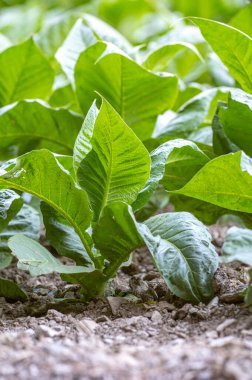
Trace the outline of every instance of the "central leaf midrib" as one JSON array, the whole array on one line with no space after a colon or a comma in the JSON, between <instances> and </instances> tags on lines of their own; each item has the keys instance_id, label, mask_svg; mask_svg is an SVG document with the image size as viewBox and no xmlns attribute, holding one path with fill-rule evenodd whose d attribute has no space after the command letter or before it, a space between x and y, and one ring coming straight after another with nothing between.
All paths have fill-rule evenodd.
<instances>
[{"instance_id":1,"label":"central leaf midrib","mask_svg":"<svg viewBox=\"0 0 252 380\"><path fill-rule=\"evenodd\" d=\"M111 183L112 172L113 162L113 145L112 134L111 125L112 125L109 113L106 107L106 111L107 117L109 121L109 135L110 151L111 153L109 159L109 163L107 175L107 179L105 187L104 195L103 197L102 206L100 211L107 205L108 201L109 192Z\"/></svg>"}]
</instances>

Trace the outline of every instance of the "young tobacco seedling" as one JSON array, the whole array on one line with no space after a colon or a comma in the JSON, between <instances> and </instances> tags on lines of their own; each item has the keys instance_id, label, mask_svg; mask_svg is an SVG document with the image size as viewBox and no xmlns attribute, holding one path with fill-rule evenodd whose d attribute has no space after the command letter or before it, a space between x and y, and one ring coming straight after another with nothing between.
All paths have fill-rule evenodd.
<instances>
[{"instance_id":1,"label":"young tobacco seedling","mask_svg":"<svg viewBox=\"0 0 252 380\"><path fill-rule=\"evenodd\" d=\"M204 225L189 213L172 213L155 216L143 223L137 223L130 205L137 199L150 177L151 162L149 153L139 139L107 101L103 100L99 110L94 103L89 111L75 143L73 157L56 155L45 149L32 151L4 165L4 174L0 176L0 185L33 194L42 200L41 207L47 238L59 254L71 258L76 262L76 266L65 266L37 242L23 235L16 235L9 240L9 246L13 255L17 257L19 268L29 270L32 275L46 274L55 271L61 273L62 278L68 282L81 284L83 296L87 299L102 294L108 281L115 276L120 266L128 261L133 250L139 247L146 245L169 288L179 297L196 302L209 299L213 295L212 278L218 263L217 256L211 242L211 237Z\"/></svg>"}]
</instances>

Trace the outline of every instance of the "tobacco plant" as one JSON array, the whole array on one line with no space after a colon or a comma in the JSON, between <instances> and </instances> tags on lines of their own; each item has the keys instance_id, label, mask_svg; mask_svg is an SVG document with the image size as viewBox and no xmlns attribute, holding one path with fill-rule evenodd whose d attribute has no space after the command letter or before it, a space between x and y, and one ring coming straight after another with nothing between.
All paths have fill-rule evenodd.
<instances>
[{"instance_id":1,"label":"tobacco plant","mask_svg":"<svg viewBox=\"0 0 252 380\"><path fill-rule=\"evenodd\" d=\"M22 37L7 31L1 36L0 75L0 269L6 268L16 257L19 268L28 271L34 276L56 272L67 282L80 284L83 298L87 300L103 293L110 280L115 277L120 267L130 263L132 251L145 246L170 289L176 296L195 303L209 301L214 294L213 279L219 260L206 225L214 223L224 215L233 214L243 231L231 230L223 247L223 260L237 259L250 266L252 210L252 40L245 20L251 18L251 6L244 7L228 24L198 17L176 20L170 30L161 23L160 8L151 9L143 2L142 14L154 14L160 22L160 28L140 41L140 27L136 22L135 33L127 38L100 18L107 20L119 30L123 29L118 18L118 26L109 19L109 4L102 0L97 10L90 1L83 7L71 9L60 15L56 24L51 10L45 11L44 18L52 21L34 25L35 36L30 37L30 30ZM12 299L26 299L26 294L15 284L3 278L0 281L0 295ZM59 255L71 259L71 264L65 265L40 243L41 226L46 239ZM173 206L175 212L158 212L169 203ZM25 11L25 6L20 6L15 12ZM137 43L145 42L145 46L135 47ZM245 243L238 241L243 234ZM119 0L115 6L124 6ZM237 245L239 252L232 250Z\"/></svg>"}]
</instances>

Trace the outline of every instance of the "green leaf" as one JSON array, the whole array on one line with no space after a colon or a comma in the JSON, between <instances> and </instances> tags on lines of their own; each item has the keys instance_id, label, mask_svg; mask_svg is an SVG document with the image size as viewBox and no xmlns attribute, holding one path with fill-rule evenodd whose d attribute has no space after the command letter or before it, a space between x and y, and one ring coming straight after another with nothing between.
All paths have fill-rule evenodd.
<instances>
[{"instance_id":1,"label":"green leaf","mask_svg":"<svg viewBox=\"0 0 252 380\"><path fill-rule=\"evenodd\" d=\"M205 201L230 210L252 213L252 159L242 152L237 152L215 158L204 166L182 189L175 191L175 193L184 195Z\"/></svg>"},{"instance_id":2,"label":"green leaf","mask_svg":"<svg viewBox=\"0 0 252 380\"><path fill-rule=\"evenodd\" d=\"M10 221L17 213L21 208L23 204L23 201L21 197L13 191L11 190L5 189L7 190L0 190L0 232L4 230L7 226Z\"/></svg>"},{"instance_id":3,"label":"green leaf","mask_svg":"<svg viewBox=\"0 0 252 380\"><path fill-rule=\"evenodd\" d=\"M232 75L239 83L244 90L250 93L252 92L252 39L246 34L233 27L226 25L222 23L210 20L198 18L190 18L194 23L199 26L202 34L222 61L227 67Z\"/></svg>"},{"instance_id":4,"label":"green leaf","mask_svg":"<svg viewBox=\"0 0 252 380\"><path fill-rule=\"evenodd\" d=\"M52 69L46 59L35 44L32 38L29 39L21 44L11 47L3 51L0 55L0 107L25 98L38 98L45 99L50 93L53 82L54 74Z\"/></svg>"},{"instance_id":5,"label":"green leaf","mask_svg":"<svg viewBox=\"0 0 252 380\"><path fill-rule=\"evenodd\" d=\"M74 83L74 68L79 57L82 52L97 41L97 39L92 31L87 26L83 24L82 19L79 19L75 24L68 35L66 39L62 45L57 52L55 56L71 83Z\"/></svg>"},{"instance_id":6,"label":"green leaf","mask_svg":"<svg viewBox=\"0 0 252 380\"><path fill-rule=\"evenodd\" d=\"M46 22L43 26L42 29L35 37L36 42L40 48L45 54L47 56L52 60L55 54L58 49L62 44L67 36L74 23L76 22L77 16L70 11L57 14Z\"/></svg>"},{"instance_id":7,"label":"green leaf","mask_svg":"<svg viewBox=\"0 0 252 380\"><path fill-rule=\"evenodd\" d=\"M192 52L201 60L203 59L195 46L189 43L183 42L172 42L170 43L157 48L156 50L150 52L146 58L143 63L143 66L147 68L148 70L159 71L166 71L167 69L167 64L170 59L174 57L177 53L187 49Z\"/></svg>"},{"instance_id":8,"label":"green leaf","mask_svg":"<svg viewBox=\"0 0 252 380\"><path fill-rule=\"evenodd\" d=\"M81 265L85 266L92 263L85 249L79 236L75 231L72 225L69 224L65 218L64 218L50 206L43 201L41 204L41 211L43 215L43 219L46 230L46 237L50 244L56 249L58 254L68 257L74 260L77 265ZM87 241L89 240L89 235L86 233L84 233Z\"/></svg>"},{"instance_id":9,"label":"green leaf","mask_svg":"<svg viewBox=\"0 0 252 380\"><path fill-rule=\"evenodd\" d=\"M13 146L18 148L19 154L26 153L28 150L46 148L60 154L72 154L75 141L81 127L83 121L82 117L63 109L54 109L50 107L45 103L38 101L20 101L20 102L4 108L0 111L0 149L4 149ZM0 158L4 159L1 154Z\"/></svg>"},{"instance_id":10,"label":"green leaf","mask_svg":"<svg viewBox=\"0 0 252 380\"><path fill-rule=\"evenodd\" d=\"M229 23L229 25L230 25L241 31L245 33L249 36L252 37L251 23L252 17L252 4L248 4L248 5L244 7L233 17Z\"/></svg>"},{"instance_id":11,"label":"green leaf","mask_svg":"<svg viewBox=\"0 0 252 380\"><path fill-rule=\"evenodd\" d=\"M11 263L12 259L8 245L9 238L18 234L23 234L35 240L38 240L40 236L40 217L38 212L30 206L25 204L15 217L10 221L8 225L4 230L0 232L0 268L2 269L7 266Z\"/></svg>"},{"instance_id":12,"label":"green leaf","mask_svg":"<svg viewBox=\"0 0 252 380\"><path fill-rule=\"evenodd\" d=\"M130 53L133 48L127 40L116 30L101 20L89 14L85 14L76 22L63 44L56 53L56 58L72 83L74 82L74 67L81 53L99 40L113 43L124 51Z\"/></svg>"},{"instance_id":13,"label":"green leaf","mask_svg":"<svg viewBox=\"0 0 252 380\"><path fill-rule=\"evenodd\" d=\"M136 200L133 205L134 210L140 209L149 199L153 192L157 187L160 182L166 189L171 190L179 188L187 183L189 179L191 179L195 173L209 161L209 158L192 142L180 139L169 141L163 144L151 153L151 170L150 177L144 188L140 191Z\"/></svg>"},{"instance_id":14,"label":"green leaf","mask_svg":"<svg viewBox=\"0 0 252 380\"><path fill-rule=\"evenodd\" d=\"M0 176L0 185L18 190L27 192L36 196L46 202L64 217L74 228L80 237L87 251L89 246L85 236L85 230L89 227L92 216L89 206L89 202L86 193L77 186L70 175L58 162L53 153L46 150L40 150L28 153L18 158L10 163L9 168L6 164L6 173Z\"/></svg>"},{"instance_id":15,"label":"green leaf","mask_svg":"<svg viewBox=\"0 0 252 380\"><path fill-rule=\"evenodd\" d=\"M0 297L5 297L6 299L17 300L26 301L28 300L28 296L27 295L17 284L12 281L6 279L0 278Z\"/></svg>"},{"instance_id":16,"label":"green leaf","mask_svg":"<svg viewBox=\"0 0 252 380\"><path fill-rule=\"evenodd\" d=\"M219 112L223 109L221 108L226 108L226 104L224 103L220 103L218 107L212 123L213 139L213 148L216 155L220 155L227 154L231 152L237 152L239 149L227 136L224 129L222 124L220 121Z\"/></svg>"},{"instance_id":17,"label":"green leaf","mask_svg":"<svg viewBox=\"0 0 252 380\"><path fill-rule=\"evenodd\" d=\"M62 273L80 273L92 270L85 267L69 265L69 266L63 264L58 260L47 250L41 245L37 242L25 236L21 235L17 235L9 239L8 245L11 250L13 255L18 259L18 268L20 269L29 271L32 276L37 276L51 273L55 272Z\"/></svg>"},{"instance_id":18,"label":"green leaf","mask_svg":"<svg viewBox=\"0 0 252 380\"><path fill-rule=\"evenodd\" d=\"M75 148L75 162L80 163L77 173L80 185L86 190L89 196L95 216L95 220L97 220L102 209L108 204L118 201L122 201L126 203L132 203L136 198L138 193L143 187L149 177L150 169L150 158L146 149L130 128L129 128L109 103L104 100L99 112L95 111L95 103L92 107L90 111L78 138Z\"/></svg>"},{"instance_id":19,"label":"green leaf","mask_svg":"<svg viewBox=\"0 0 252 380\"><path fill-rule=\"evenodd\" d=\"M145 242L149 250L152 255L158 269L163 276L170 290L176 295L186 300L194 302L207 301L214 295L212 285L213 277L218 265L218 257L211 242L211 236L203 224L190 214L184 212L182 213L173 213L161 214L151 218L140 227L140 231Z\"/></svg>"},{"instance_id":20,"label":"green leaf","mask_svg":"<svg viewBox=\"0 0 252 380\"><path fill-rule=\"evenodd\" d=\"M93 15L85 13L83 17L83 24L87 25L99 39L104 41L107 42L111 42L124 51L129 54L132 51L133 47L125 37L115 29L108 23L106 23L99 18L93 16Z\"/></svg>"},{"instance_id":21,"label":"green leaf","mask_svg":"<svg viewBox=\"0 0 252 380\"><path fill-rule=\"evenodd\" d=\"M109 265L107 269L115 268L118 269L122 263L128 261L130 253L137 248L143 246L143 239L139 234L137 225L131 207L125 203L121 202L114 202L104 208L100 218L94 229L93 236L96 247L98 248L105 259L109 261Z\"/></svg>"},{"instance_id":22,"label":"green leaf","mask_svg":"<svg viewBox=\"0 0 252 380\"><path fill-rule=\"evenodd\" d=\"M221 258L223 262L229 262L238 261L252 267L252 231L248 229L233 227L228 230L226 238L222 248L222 254Z\"/></svg>"},{"instance_id":23,"label":"green leaf","mask_svg":"<svg viewBox=\"0 0 252 380\"><path fill-rule=\"evenodd\" d=\"M252 138L252 96L242 91L238 90L230 93L227 105L220 105L217 116L218 120L216 122L222 129L215 131L215 150L217 143L216 139L221 139L221 132L224 136L225 140L224 153L228 153L231 151L243 150L248 155L252 156L252 148L251 144ZM218 149L219 154L221 149Z\"/></svg>"},{"instance_id":24,"label":"green leaf","mask_svg":"<svg viewBox=\"0 0 252 380\"><path fill-rule=\"evenodd\" d=\"M149 138L152 134L157 116L172 107L177 95L177 79L174 75L164 74L161 76L148 71L133 61L113 45L100 42L98 42L82 53L75 67L75 74L76 90L80 105L84 113L87 113L95 98L97 98L96 91L102 95L115 109L120 114L124 120L142 140Z\"/></svg>"},{"instance_id":25,"label":"green leaf","mask_svg":"<svg viewBox=\"0 0 252 380\"><path fill-rule=\"evenodd\" d=\"M199 127L204 121L208 115L213 101L218 93L218 89L211 89L204 91L192 98L187 102L179 109L177 114L167 122L167 125L165 125L159 130L154 132L154 137L161 137L186 138L191 133L199 128Z\"/></svg>"}]
</instances>

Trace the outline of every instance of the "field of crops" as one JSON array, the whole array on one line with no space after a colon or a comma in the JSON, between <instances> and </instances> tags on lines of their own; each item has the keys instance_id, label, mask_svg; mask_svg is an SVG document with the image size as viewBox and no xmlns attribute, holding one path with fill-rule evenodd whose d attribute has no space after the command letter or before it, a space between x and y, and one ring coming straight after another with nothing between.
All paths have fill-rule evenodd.
<instances>
[{"instance_id":1,"label":"field of crops","mask_svg":"<svg viewBox=\"0 0 252 380\"><path fill-rule=\"evenodd\" d=\"M252 168L252 4L245 0L43 0L0 0L0 331L0 379L143 379L213 379L250 380L252 365Z\"/></svg>"}]
</instances>

